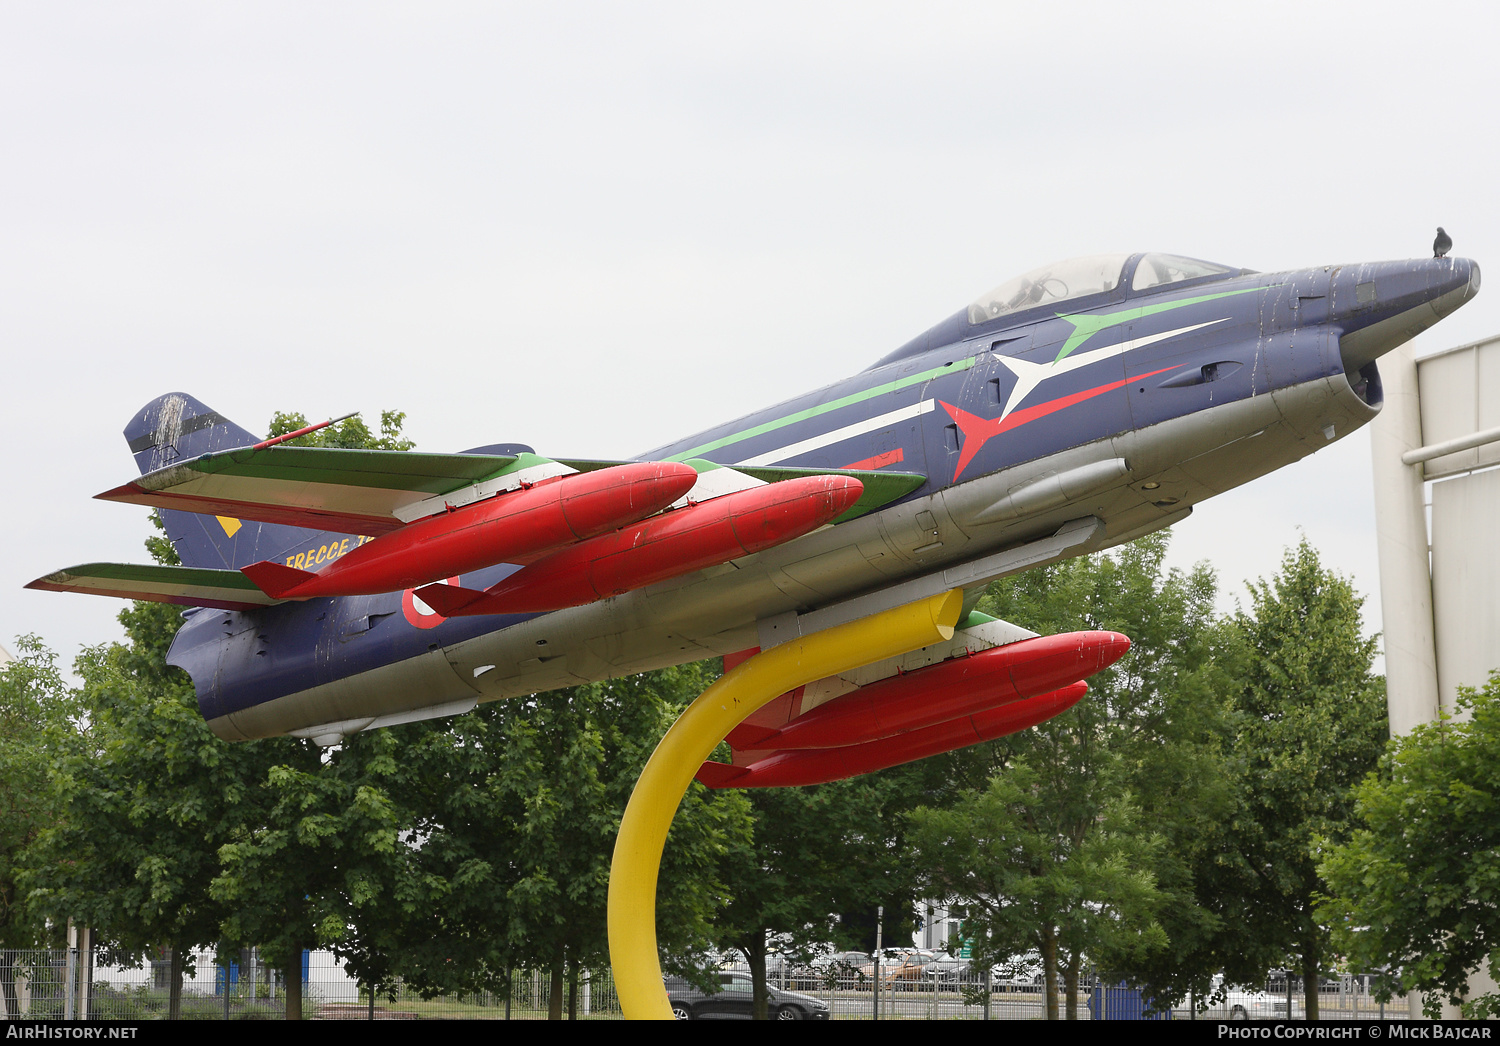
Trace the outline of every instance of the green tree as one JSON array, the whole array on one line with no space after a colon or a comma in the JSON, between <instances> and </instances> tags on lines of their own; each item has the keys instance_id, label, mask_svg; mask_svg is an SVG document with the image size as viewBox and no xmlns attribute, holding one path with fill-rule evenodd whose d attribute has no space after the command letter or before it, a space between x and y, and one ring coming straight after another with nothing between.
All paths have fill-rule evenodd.
<instances>
[{"instance_id":1,"label":"green tree","mask_svg":"<svg viewBox=\"0 0 1500 1046\"><path fill-rule=\"evenodd\" d=\"M647 757L682 707L704 686L707 666L695 665L488 705L443 723L420 723L349 737L320 762L311 748L295 763L270 769L270 808L220 851L223 870L213 883L213 895L230 907L229 937L259 942L272 961L287 968L302 947L317 943L332 949L361 983L377 989L401 981L427 994L507 989L515 968L545 969L552 974L551 1017L556 1018L576 1010L577 973L605 961L607 881L614 839L627 798ZM744 797L693 787L679 810L661 867L659 935L669 955L682 960L704 944L724 892L718 872L730 842L749 831Z\"/></svg>"},{"instance_id":2,"label":"green tree","mask_svg":"<svg viewBox=\"0 0 1500 1046\"><path fill-rule=\"evenodd\" d=\"M39 912L85 918L129 954L168 942L178 985L185 950L194 944L259 945L286 976L289 1018L300 1016L300 950L319 944L330 946L367 986L389 985L398 976L431 992L469 986L502 987L518 964L553 969L556 980L604 957L606 877L619 818L642 765L683 704L700 693L712 669L692 666L484 707L450 722L417 724L348 738L336 749L320 753L310 742L286 739L227 744L207 731L187 677L164 662L179 621L175 607L141 602L122 614L130 643L96 650L82 664L89 751L68 762L58 784L75 815L51 834L47 871L32 882ZM729 847L749 830L744 796L693 787L678 814L662 865L659 932L677 970L688 969L725 897L719 872ZM386 412L377 437L355 418L299 438L309 444L405 450L400 413ZM279 414L272 422L272 436L305 427L302 416ZM159 561L176 561L171 545L158 536L147 542Z\"/></svg>"},{"instance_id":3,"label":"green tree","mask_svg":"<svg viewBox=\"0 0 1500 1046\"><path fill-rule=\"evenodd\" d=\"M746 957L752 979L754 1019L769 1019L766 952L771 944L793 959L809 959L815 947L849 936L850 928L840 924L840 913L869 912L886 903L893 929L912 908L916 882L903 840L905 825L901 817L919 794L908 787L914 776L903 767L892 771L817 786L751 790L747 795L753 814L753 833L730 856L726 869L732 898L715 925L714 939L720 948L738 951ZM851 861L858 861L859 875L850 875Z\"/></svg>"},{"instance_id":4,"label":"green tree","mask_svg":"<svg viewBox=\"0 0 1500 1046\"><path fill-rule=\"evenodd\" d=\"M254 744L276 752L255 793L256 811L234 826L217 855L220 864L209 893L229 911L223 924L226 938L259 945L271 963L283 971L287 988L287 1018L300 1019L302 1010L301 951L318 945L338 946L351 935L350 919L379 917L379 884L390 887L401 877L402 857L399 839L407 814L392 802L386 788L401 771L387 744L352 738L327 757L310 741L279 739ZM415 445L401 434L405 413L385 410L377 437L358 415L289 441L297 445L406 451ZM269 426L268 439L308 427L303 414L276 412ZM372 986L389 977L389 968L366 956L360 978Z\"/></svg>"},{"instance_id":5,"label":"green tree","mask_svg":"<svg viewBox=\"0 0 1500 1046\"><path fill-rule=\"evenodd\" d=\"M379 436L375 435L361 417L356 415L287 442L287 445L312 446L336 448L409 451L415 446L414 442L401 435L406 413L397 411L382 411ZM269 426L267 438L273 438L307 427L309 423L302 413L275 412Z\"/></svg>"},{"instance_id":6,"label":"green tree","mask_svg":"<svg viewBox=\"0 0 1500 1046\"><path fill-rule=\"evenodd\" d=\"M76 741L79 710L76 696L57 672L54 655L34 636L22 636L17 643L19 658L0 669L0 987L6 1014L18 1014L13 950L39 946L46 936L46 925L26 902L20 879L33 858L31 851L44 830L64 816L64 808L49 779L52 762L70 750Z\"/></svg>"},{"instance_id":7,"label":"green tree","mask_svg":"<svg viewBox=\"0 0 1500 1046\"><path fill-rule=\"evenodd\" d=\"M450 729L407 737L401 759L408 771L396 793L425 836L408 851L411 890L404 915L385 924L362 945L370 954L403 952L402 975L430 991L504 987L511 968L543 968L552 974L551 1017L561 1017L565 982L572 1013L578 970L603 963L607 954L606 900L609 868L620 818L645 760L681 710L711 679L711 667L702 663L484 706L453 721ZM692 785L674 821L661 868L657 929L671 969L687 973L684 963L707 939L724 894L720 871L729 848L748 834L747 803L738 793L716 792Z\"/></svg>"},{"instance_id":8,"label":"green tree","mask_svg":"<svg viewBox=\"0 0 1500 1046\"><path fill-rule=\"evenodd\" d=\"M1381 993L1422 991L1426 1013L1436 1019L1444 999L1461 1006L1465 1018L1484 1019L1500 1014L1500 995L1493 993L1467 998L1469 975L1482 967L1500 981L1500 674L1493 673L1482 691L1459 688L1459 715L1420 726L1404 737L1392 740L1377 772L1365 778L1356 791L1357 827L1346 840L1320 839L1323 856L1319 869L1330 895L1320 903L1317 915L1332 927L1334 947L1360 968L1385 971Z\"/></svg>"},{"instance_id":9,"label":"green tree","mask_svg":"<svg viewBox=\"0 0 1500 1046\"><path fill-rule=\"evenodd\" d=\"M1370 672L1377 641L1362 634L1359 598L1348 581L1325 569L1306 540L1285 555L1279 575L1250 586L1251 610L1237 614L1234 625L1242 646L1238 671L1236 734L1231 754L1237 792L1235 815L1218 832L1219 853L1200 870L1221 916L1235 937L1238 969L1225 969L1230 981L1262 980L1270 964L1283 961L1302 975L1307 1018L1317 1020L1319 977L1333 958L1329 930L1315 915L1314 898L1328 891L1318 871L1317 846L1346 842L1353 827L1353 787L1375 768L1388 738L1383 681Z\"/></svg>"},{"instance_id":10,"label":"green tree","mask_svg":"<svg viewBox=\"0 0 1500 1046\"><path fill-rule=\"evenodd\" d=\"M200 716L188 678L164 664L171 631L163 612L175 614L175 608L137 603L120 615L132 642L87 650L78 663L87 730L56 764L53 788L68 814L40 839L32 862L29 899L35 910L61 924L69 918L94 927L99 937L126 955L141 955L160 945L171 952L170 1015L178 1015L185 956L192 947L216 945L226 912L209 898L208 885L218 869L217 850L228 839L268 766L265 745L231 745L213 736Z\"/></svg>"},{"instance_id":11,"label":"green tree","mask_svg":"<svg viewBox=\"0 0 1500 1046\"><path fill-rule=\"evenodd\" d=\"M933 861L930 882L939 897L962 899L966 915L963 926L977 960L989 964L1000 963L1028 945L1037 948L1048 971L1048 1018L1057 1019L1057 978L1060 962L1066 962L1069 1014L1076 1003L1077 964L1084 955L1119 966L1135 955L1168 943L1155 915L1162 902L1152 868L1161 840L1147 831L1127 795L1117 795L1095 810L1091 829L1082 832L1068 805L1059 803L1047 780L1019 758L982 791L965 793L951 809L922 808L914 813L912 839L924 862Z\"/></svg>"},{"instance_id":12,"label":"green tree","mask_svg":"<svg viewBox=\"0 0 1500 1046\"><path fill-rule=\"evenodd\" d=\"M1045 634L1100 628L1130 635L1133 649L1113 667L1089 679L1090 691L1074 708L1034 728L951 756L951 778L960 786L953 799L913 816L918 865L929 870L933 893L962 903L976 932L975 948L987 962L1035 949L1046 967L1050 1017L1057 1017L1056 994L1061 980L1071 1018L1077 1003L1079 977L1086 961L1120 972L1163 971L1168 924L1204 934L1216 926L1213 916L1192 903L1192 880L1183 854L1168 845L1191 848L1208 819L1224 815L1228 798L1220 770L1222 637L1213 608L1215 585L1211 571L1201 565L1189 574L1164 569L1167 535L1158 534L1106 554L1035 570L992 586L979 608Z\"/></svg>"},{"instance_id":13,"label":"green tree","mask_svg":"<svg viewBox=\"0 0 1500 1046\"><path fill-rule=\"evenodd\" d=\"M127 956L165 945L172 957L170 1014L178 1014L184 958L191 947L228 943L261 944L255 937L227 943L225 936L253 927L264 932L269 955L282 966L292 989L288 1016L298 1016L300 962L290 948L293 937L311 943L316 936L295 919L297 893L284 876L270 875L254 897L210 886L224 876L220 850L289 823L313 830L292 815L310 787L329 805L325 792L363 800L368 796L345 778L319 781L319 755L309 742L280 739L232 744L215 738L199 714L191 680L165 660L181 620L178 608L166 604L137 602L120 614L129 642L87 651L77 665L84 682L80 699L89 725L80 749L58 764L55 787L70 816L45 836L33 872L31 898L37 912L59 921L70 917L89 924ZM385 411L377 437L356 417L301 438L308 444L406 450L412 445L399 435L403 414ZM159 563L179 563L174 547L160 534L147 538L147 548ZM272 435L306 427L301 415L276 414ZM280 903L286 923L272 932L266 914ZM350 818L371 814L371 804L357 801L345 814ZM373 843L360 852L373 861L381 851Z\"/></svg>"},{"instance_id":14,"label":"green tree","mask_svg":"<svg viewBox=\"0 0 1500 1046\"><path fill-rule=\"evenodd\" d=\"M285 973L287 1019L300 1019L302 1008L301 951L324 944L337 950L364 919L384 920L384 906L405 893L402 832L411 828L409 816L389 795L390 784L404 773L391 737L354 737L326 757L309 740L276 742L277 761L267 768L255 792L255 815L241 819L217 853L218 867L208 894L223 907L223 937L242 943L256 942L271 964ZM386 978L367 961L355 974L371 988Z\"/></svg>"}]
</instances>

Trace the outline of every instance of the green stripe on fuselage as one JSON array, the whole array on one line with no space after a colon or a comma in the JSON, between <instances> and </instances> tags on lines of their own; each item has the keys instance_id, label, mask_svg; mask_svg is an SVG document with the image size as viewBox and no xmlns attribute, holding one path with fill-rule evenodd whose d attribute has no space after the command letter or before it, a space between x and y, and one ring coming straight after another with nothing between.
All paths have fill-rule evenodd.
<instances>
[{"instance_id":1,"label":"green stripe on fuselage","mask_svg":"<svg viewBox=\"0 0 1500 1046\"><path fill-rule=\"evenodd\" d=\"M1198 296L1162 303L1137 307L1106 314L1057 314L1059 318L1073 325L1074 330L1062 347L1053 362L1058 362L1070 354L1092 335L1102 330L1143 317L1195 304L1265 289L1264 287L1252 287L1238 290Z\"/></svg>"},{"instance_id":2,"label":"green stripe on fuselage","mask_svg":"<svg viewBox=\"0 0 1500 1046\"><path fill-rule=\"evenodd\" d=\"M975 364L977 357L968 357L833 400L704 444L665 459L674 462L681 462L763 434L854 404L927 381L946 373L956 373L969 369Z\"/></svg>"}]
</instances>

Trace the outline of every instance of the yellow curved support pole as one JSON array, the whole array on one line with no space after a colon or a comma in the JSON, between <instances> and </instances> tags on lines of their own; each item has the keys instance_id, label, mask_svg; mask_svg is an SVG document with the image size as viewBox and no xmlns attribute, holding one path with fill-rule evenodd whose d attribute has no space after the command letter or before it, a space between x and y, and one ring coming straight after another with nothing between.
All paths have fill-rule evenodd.
<instances>
[{"instance_id":1,"label":"yellow curved support pole","mask_svg":"<svg viewBox=\"0 0 1500 1046\"><path fill-rule=\"evenodd\" d=\"M623 816L612 861L608 899L608 929L611 960L622 1011L628 1019L673 1019L659 963L655 923L655 899L660 864L671 821L697 770L732 728L775 697L812 681L898 655L952 637L961 610L962 592L953 591L801 638L752 656L712 685L685 710L657 746L639 778Z\"/></svg>"}]
</instances>

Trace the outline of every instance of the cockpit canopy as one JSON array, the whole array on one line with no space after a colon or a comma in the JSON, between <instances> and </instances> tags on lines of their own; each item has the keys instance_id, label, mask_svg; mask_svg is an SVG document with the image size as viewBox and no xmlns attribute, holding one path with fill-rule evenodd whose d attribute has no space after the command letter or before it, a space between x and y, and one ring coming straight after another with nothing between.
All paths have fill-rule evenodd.
<instances>
[{"instance_id":1,"label":"cockpit canopy","mask_svg":"<svg viewBox=\"0 0 1500 1046\"><path fill-rule=\"evenodd\" d=\"M1181 256L1160 253L1095 255L1075 258L1040 267L997 286L966 307L872 364L874 369L976 336L975 326L997 331L1011 323L1026 323L1044 320L1055 305L1078 299L1094 299L1074 307L1087 310L1114 305L1136 295L1188 281L1210 281L1254 272Z\"/></svg>"},{"instance_id":2,"label":"cockpit canopy","mask_svg":"<svg viewBox=\"0 0 1500 1046\"><path fill-rule=\"evenodd\" d=\"M981 324L1013 312L1116 290L1125 274L1127 265L1135 255L1107 254L1073 258L1036 269L1003 283L980 297L968 307L969 324ZM1148 253L1140 257L1131 280L1131 290L1139 291L1206 276L1234 272L1230 267L1168 254Z\"/></svg>"}]
</instances>

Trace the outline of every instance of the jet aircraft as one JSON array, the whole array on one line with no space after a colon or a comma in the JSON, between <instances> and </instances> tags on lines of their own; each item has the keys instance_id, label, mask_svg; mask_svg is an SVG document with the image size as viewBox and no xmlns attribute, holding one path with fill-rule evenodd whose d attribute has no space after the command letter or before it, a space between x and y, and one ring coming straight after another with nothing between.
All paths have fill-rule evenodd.
<instances>
[{"instance_id":1,"label":"jet aircraft","mask_svg":"<svg viewBox=\"0 0 1500 1046\"><path fill-rule=\"evenodd\" d=\"M144 406L124 429L141 476L98 497L159 509L183 566L85 564L43 577L29 587L164 601L188 606L168 659L191 675L207 723L226 740L293 734L329 744L360 730L452 714L495 700L721 655L730 666L759 648L961 587L968 611L951 641L801 688L760 709L730 735L734 764L705 763L698 777L710 786L759 787L833 780L1023 729L1068 707L1087 689L1082 680L1122 655L1129 640L1107 631L1044 637L971 611L984 585L997 577L1120 544L1183 520L1198 502L1295 461L1372 420L1382 405L1377 358L1455 310L1479 290L1479 266L1456 257L1329 266L1267 274L1163 253L1076 258L1017 276L848 379L626 461L547 458L522 445L495 445L455 454L318 449L260 440L187 394L169 393Z\"/></svg>"}]
</instances>

